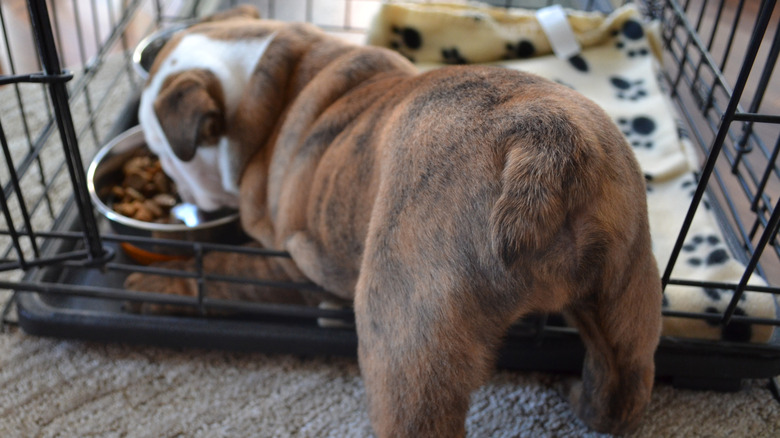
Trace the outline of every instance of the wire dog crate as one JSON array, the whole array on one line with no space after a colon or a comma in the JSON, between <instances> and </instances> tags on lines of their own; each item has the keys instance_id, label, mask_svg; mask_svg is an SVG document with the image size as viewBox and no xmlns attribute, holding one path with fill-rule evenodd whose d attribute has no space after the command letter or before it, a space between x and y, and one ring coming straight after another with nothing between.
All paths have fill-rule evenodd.
<instances>
[{"instance_id":1,"label":"wire dog crate","mask_svg":"<svg viewBox=\"0 0 780 438\"><path fill-rule=\"evenodd\" d=\"M0 133L5 165L1 175L4 227L0 224L0 296L3 300L2 327L19 324L27 333L69 338L323 355L355 355L357 343L350 310L223 299L210 293L216 283L224 287L248 284L319 292L317 286L223 275L203 265L204 254L221 251L247 257L287 257L281 253L245 246L199 242L163 241L115 234L93 211L85 177L85 162L102 144L137 123L138 92L143 82L132 69L131 50L140 38L155 29L207 13L222 5L204 0L111 0L98 7L94 2L28 0L19 2L3 2L0 17L4 47L0 92L5 93L0 114ZM736 306L744 292L777 295L780 291L780 242L777 237L780 220L780 169L776 166L780 145L780 90L773 75L780 48L780 32L774 0L755 2L740 0L643 1L642 12L660 20L664 52L663 83L683 117L690 141L697 149L703 162L685 221L663 275L664 285L730 290L735 293L725 312L665 312L665 316L704 320L724 327L756 324L779 326L780 319L740 316ZM743 379L780 376L780 339L776 333L766 344L663 337L657 355L657 375L684 386L735 390ZM499 364L509 368L575 372L580 369L584 351L576 332L550 316L536 316L520 322L509 331ZM705 203L714 210L732 253L747 266L740 282L703 282L671 275L690 233L693 216ZM359 41L379 0L299 1L299 8L282 7L272 0L254 2L265 16L313 23ZM153 244L188 248L194 260L189 269L174 269L140 265L127 257L120 246L127 242L138 246ZM124 290L123 281L132 272L176 277L191 282L198 292L192 297ZM189 310L186 315L138 314L124 310L127 303L178 306ZM613 1L584 0L569 6L610 11ZM342 327L328 329L317 322L322 318L341 320ZM510 7L534 3L508 0L490 3ZM755 272L768 283L760 286L747 282ZM29 20L33 34L22 25Z\"/></svg>"}]
</instances>

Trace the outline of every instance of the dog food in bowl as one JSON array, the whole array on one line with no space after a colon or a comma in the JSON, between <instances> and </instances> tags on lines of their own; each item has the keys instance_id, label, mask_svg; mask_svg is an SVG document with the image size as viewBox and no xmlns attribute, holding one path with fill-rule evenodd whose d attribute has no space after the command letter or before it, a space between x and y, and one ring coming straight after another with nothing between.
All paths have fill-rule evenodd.
<instances>
[{"instance_id":1,"label":"dog food in bowl","mask_svg":"<svg viewBox=\"0 0 780 438\"><path fill-rule=\"evenodd\" d=\"M186 241L230 243L243 243L247 238L241 229L238 212L229 208L216 211L202 211L193 205L181 202L176 193L175 185L164 173L157 158L146 147L142 128L136 126L113 139L96 154L89 167L87 175L89 192L94 206L101 215L106 218L113 231L121 235L155 239ZM192 245L165 243L132 243L128 240L120 245L128 255L141 263L186 257L193 255Z\"/></svg>"},{"instance_id":2,"label":"dog food in bowl","mask_svg":"<svg viewBox=\"0 0 780 438\"><path fill-rule=\"evenodd\" d=\"M111 187L111 193L113 197L112 208L118 213L131 218L143 221L161 223L171 223L171 209L179 202L175 193L175 185L163 171L158 158L144 150L138 156L131 157L122 167L122 182Z\"/></svg>"}]
</instances>

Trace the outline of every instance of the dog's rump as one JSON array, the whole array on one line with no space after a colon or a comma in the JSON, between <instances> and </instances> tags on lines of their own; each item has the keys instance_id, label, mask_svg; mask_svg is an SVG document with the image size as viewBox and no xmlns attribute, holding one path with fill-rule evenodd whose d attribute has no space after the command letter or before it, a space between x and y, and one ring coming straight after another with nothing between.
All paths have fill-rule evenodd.
<instances>
[{"instance_id":1,"label":"dog's rump","mask_svg":"<svg viewBox=\"0 0 780 438\"><path fill-rule=\"evenodd\" d=\"M605 235L628 241L644 223L644 181L632 152L606 114L592 102L565 87L529 74L498 68L474 67L454 67L432 71L410 80L410 89L396 92L409 94L399 98L398 110L389 117L380 135L388 139L383 146L382 178L391 180L387 197L392 200L386 221L389 227L396 226L403 210L418 210L416 221L449 224L453 240L462 246L474 238L476 247L490 241L489 250L509 266L521 254L545 249L562 229L570 235L579 232L587 234L569 238L571 254L590 252L596 246L604 246ZM451 216L458 216L457 224L449 220ZM443 205L453 210L440 211Z\"/></svg>"},{"instance_id":2,"label":"dog's rump","mask_svg":"<svg viewBox=\"0 0 780 438\"><path fill-rule=\"evenodd\" d=\"M386 436L398 428L428 432L429 417L445 416L445 410L465 416L469 393L487 378L496 346L511 323L532 312L565 312L581 332L588 348L583 396L575 395L578 412L599 430L628 431L648 400L653 376L652 353L655 349L660 318L660 283L650 248L643 178L630 150L615 126L597 106L564 87L534 76L496 68L465 67L433 71L408 80L408 85L393 92L395 105L377 135L383 139L376 157L380 174L354 299L361 365L370 398L375 427ZM413 408L418 403L435 414L422 416ZM443 427L431 436L458 436ZM636 322L643 328L633 331L624 321ZM439 426L451 426L455 423L441 420Z\"/></svg>"}]
</instances>

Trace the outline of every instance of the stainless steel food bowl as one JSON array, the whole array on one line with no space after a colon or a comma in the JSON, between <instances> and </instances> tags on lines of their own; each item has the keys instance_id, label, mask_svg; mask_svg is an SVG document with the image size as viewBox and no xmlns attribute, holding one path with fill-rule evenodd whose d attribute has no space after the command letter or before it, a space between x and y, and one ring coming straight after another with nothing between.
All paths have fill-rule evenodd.
<instances>
[{"instance_id":1,"label":"stainless steel food bowl","mask_svg":"<svg viewBox=\"0 0 780 438\"><path fill-rule=\"evenodd\" d=\"M116 137L100 150L93 159L88 169L88 187L92 201L97 211L108 220L114 232L121 235L138 236L156 239L170 239L184 241L235 243L245 240L245 236L241 230L238 211L230 209L224 209L213 212L198 211L194 205L180 203L175 206L176 216L185 220L189 223L159 223L142 221L118 213L112 208L113 202L112 187L122 182L122 166L131 158L138 155L147 147L140 126L136 126ZM186 257L192 254L192 246L156 243L144 244L123 242L121 246L129 256L140 262L146 263L162 260ZM184 211L187 215L182 215L179 211Z\"/></svg>"},{"instance_id":2,"label":"stainless steel food bowl","mask_svg":"<svg viewBox=\"0 0 780 438\"><path fill-rule=\"evenodd\" d=\"M153 64L156 57L162 48L171 38L175 33L188 27L191 23L182 22L162 29L155 32L142 39L134 49L132 60L134 69L141 78L146 79Z\"/></svg>"}]
</instances>

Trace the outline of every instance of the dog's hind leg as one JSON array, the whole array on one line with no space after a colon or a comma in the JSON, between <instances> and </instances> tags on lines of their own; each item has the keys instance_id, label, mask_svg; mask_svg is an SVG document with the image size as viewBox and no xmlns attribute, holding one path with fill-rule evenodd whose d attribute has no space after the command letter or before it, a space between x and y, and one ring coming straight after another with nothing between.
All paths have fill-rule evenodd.
<instances>
[{"instance_id":1,"label":"dog's hind leg","mask_svg":"<svg viewBox=\"0 0 780 438\"><path fill-rule=\"evenodd\" d=\"M612 289L606 288L572 304L566 313L567 317L577 327L586 346L586 352L581 385L575 386L571 394L572 402L577 413L590 427L599 431L620 434L629 432L636 428L649 401L654 379L654 354L659 338L661 319L661 285L653 256L648 252L630 261L623 281L616 281Z\"/></svg>"},{"instance_id":2,"label":"dog's hind leg","mask_svg":"<svg viewBox=\"0 0 780 438\"><path fill-rule=\"evenodd\" d=\"M362 272L357 288L355 310L359 344L359 362L366 387L372 424L378 437L456 437L465 435L465 421L471 393L487 379L494 363L494 349L510 319L499 320L467 302L457 302L478 295L472 290L459 290L446 287L444 278L434 274L425 279L409 274L413 267L389 268L386 258L382 263L386 269Z\"/></svg>"}]
</instances>

